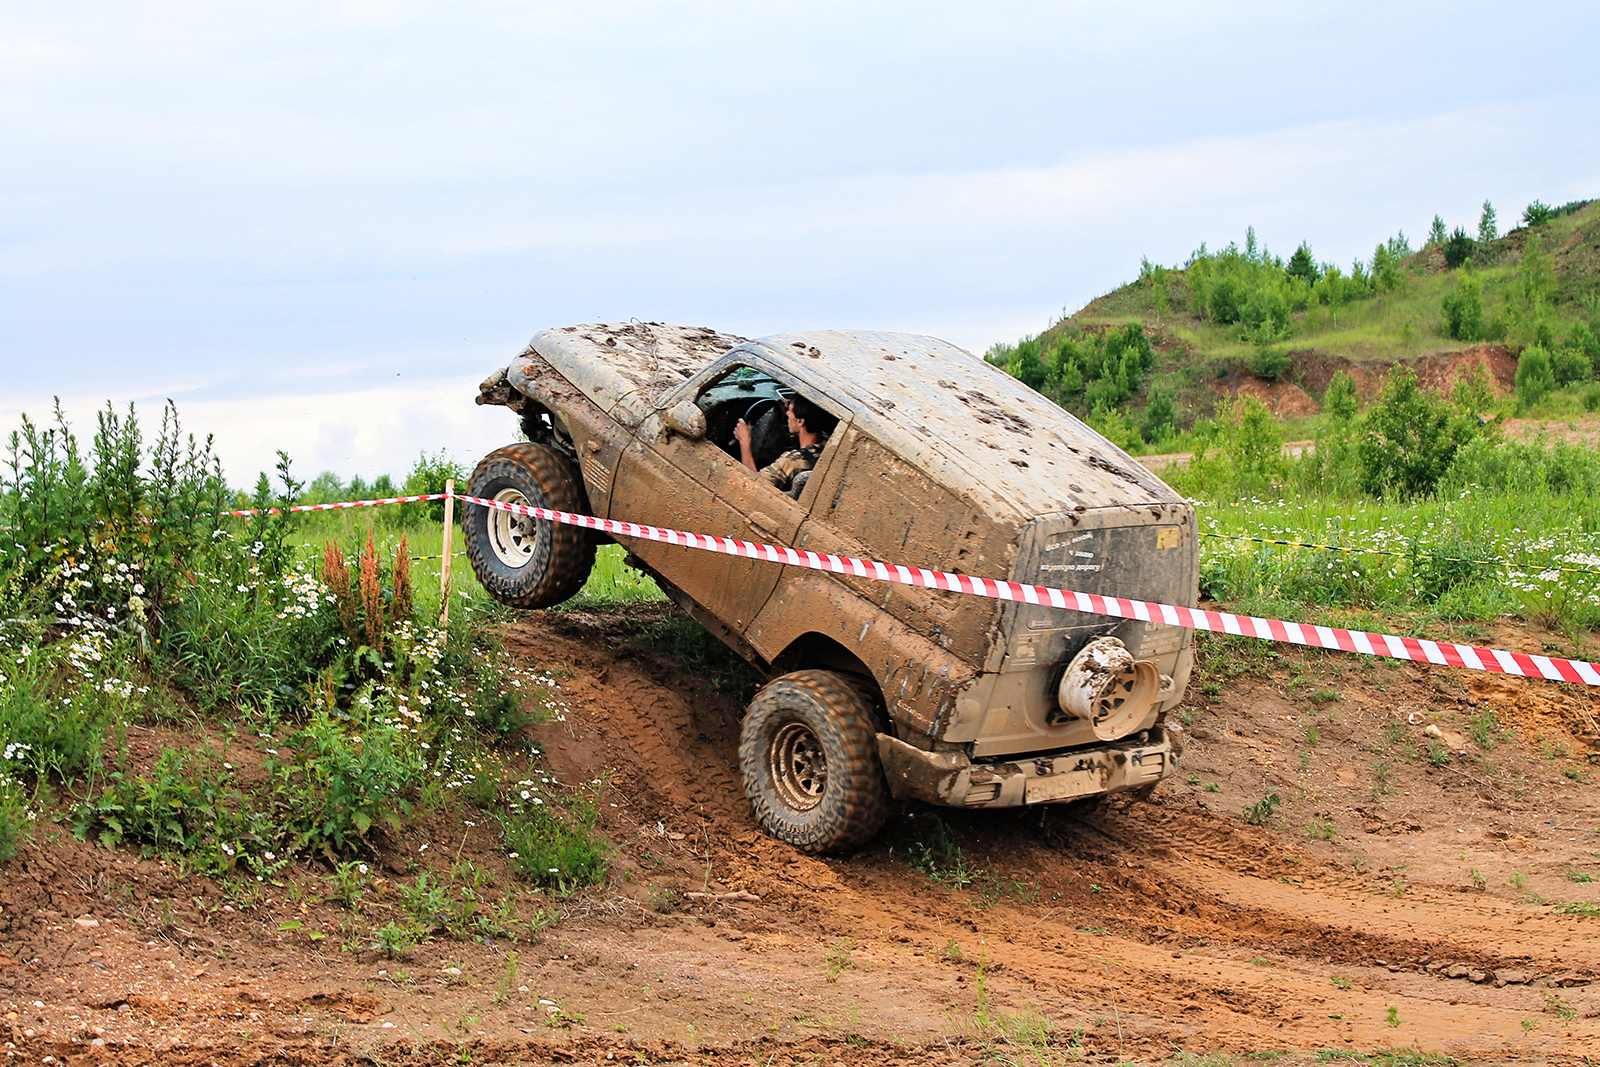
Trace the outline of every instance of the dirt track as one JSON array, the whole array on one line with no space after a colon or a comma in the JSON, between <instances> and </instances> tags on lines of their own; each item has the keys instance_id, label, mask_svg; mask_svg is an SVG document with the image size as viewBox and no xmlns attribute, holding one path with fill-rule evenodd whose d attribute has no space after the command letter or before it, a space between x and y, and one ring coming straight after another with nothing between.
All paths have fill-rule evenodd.
<instances>
[{"instance_id":1,"label":"dirt track","mask_svg":"<svg viewBox=\"0 0 1600 1067\"><path fill-rule=\"evenodd\" d=\"M567 903L563 921L535 944L429 942L400 964L282 930L286 920L335 929L341 910L286 886L251 911L224 909L211 883L47 833L0 880L0 1005L12 1030L7 1062L228 1063L451 1062L464 1051L475 1062L923 1063L928 1062L1166 1062L1178 1052L1291 1053L1279 1062L1314 1062L1318 1051L1408 1046L1479 1062L1576 1063L1600 1050L1600 915L1565 914L1553 905L1596 901L1600 861L1594 698L1570 688L1289 652L1227 682L1211 701L1195 686L1184 770L1149 802L1010 813L901 812L875 845L850 858L808 859L754 831L732 764L739 706L625 637L636 628L616 617L533 615L507 632L508 649L559 676L567 720L540 727L552 766L574 784L611 770L601 809L618 854L610 886ZM427 841L496 865L494 841L481 827L437 826L395 843L391 871ZM961 848L967 885L938 884L906 862L943 822ZM1508 727L1485 753L1467 735L1470 721L1492 707ZM1270 792L1282 801L1258 827L1240 813ZM1050 1047L1028 1047L1030 1022L1053 1025ZM743 893L760 899L690 900L686 892Z\"/></svg>"}]
</instances>

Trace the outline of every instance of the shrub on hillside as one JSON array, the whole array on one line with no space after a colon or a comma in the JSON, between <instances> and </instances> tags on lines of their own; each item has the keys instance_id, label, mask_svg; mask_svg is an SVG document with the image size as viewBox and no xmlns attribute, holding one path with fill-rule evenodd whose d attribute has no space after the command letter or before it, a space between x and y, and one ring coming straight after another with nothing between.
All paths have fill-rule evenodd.
<instances>
[{"instance_id":1,"label":"shrub on hillside","mask_svg":"<svg viewBox=\"0 0 1600 1067\"><path fill-rule=\"evenodd\" d=\"M1572 347L1562 347L1550 351L1551 371L1557 386L1564 386L1587 380L1593 373L1592 365L1586 354Z\"/></svg>"},{"instance_id":2,"label":"shrub on hillside","mask_svg":"<svg viewBox=\"0 0 1600 1067\"><path fill-rule=\"evenodd\" d=\"M1357 394L1353 379L1348 372L1342 370L1335 373L1324 395L1323 406L1336 420L1347 421L1355 415L1357 408Z\"/></svg>"},{"instance_id":3,"label":"shrub on hillside","mask_svg":"<svg viewBox=\"0 0 1600 1067\"><path fill-rule=\"evenodd\" d=\"M1495 403L1495 397L1489 378L1487 366L1482 362L1473 364L1456 378L1452 392L1452 402L1461 414L1469 416L1480 416L1492 409Z\"/></svg>"},{"instance_id":4,"label":"shrub on hillside","mask_svg":"<svg viewBox=\"0 0 1600 1067\"><path fill-rule=\"evenodd\" d=\"M1582 354L1589 362L1594 376L1600 376L1600 340L1588 324L1580 320L1573 325L1565 346Z\"/></svg>"},{"instance_id":5,"label":"shrub on hillside","mask_svg":"<svg viewBox=\"0 0 1600 1067\"><path fill-rule=\"evenodd\" d=\"M1268 282L1257 286L1248 292L1240 312L1239 320L1244 337L1264 345L1285 335L1288 331L1291 309L1282 285Z\"/></svg>"},{"instance_id":6,"label":"shrub on hillside","mask_svg":"<svg viewBox=\"0 0 1600 1067\"><path fill-rule=\"evenodd\" d=\"M1431 492L1451 462L1457 449L1476 432L1476 420L1452 412L1450 407L1424 391L1411 370L1401 365L1391 372L1378 399L1363 422L1364 433L1357 446L1361 490L1372 496L1413 497Z\"/></svg>"},{"instance_id":7,"label":"shrub on hillside","mask_svg":"<svg viewBox=\"0 0 1600 1067\"><path fill-rule=\"evenodd\" d=\"M1482 340L1484 333L1481 281L1468 269L1462 271L1455 288L1443 297L1444 324L1447 335L1454 339L1471 342Z\"/></svg>"},{"instance_id":8,"label":"shrub on hillside","mask_svg":"<svg viewBox=\"0 0 1600 1067\"><path fill-rule=\"evenodd\" d=\"M1474 250L1474 241L1462 228L1456 227L1443 245L1443 249L1447 268L1454 269L1460 267L1471 257Z\"/></svg>"},{"instance_id":9,"label":"shrub on hillside","mask_svg":"<svg viewBox=\"0 0 1600 1067\"><path fill-rule=\"evenodd\" d=\"M1123 328L1080 334L1062 334L1052 338L1048 347L1031 336L1018 343L1006 368L1009 373L1062 406L1084 413L1119 407L1142 391L1155 363L1155 351L1141 323L1132 323Z\"/></svg>"},{"instance_id":10,"label":"shrub on hillside","mask_svg":"<svg viewBox=\"0 0 1600 1067\"><path fill-rule=\"evenodd\" d=\"M1156 389L1145 411L1140 427L1140 431L1145 441L1154 444L1169 440L1177 435L1177 412L1172 392L1167 389Z\"/></svg>"},{"instance_id":11,"label":"shrub on hillside","mask_svg":"<svg viewBox=\"0 0 1600 1067\"><path fill-rule=\"evenodd\" d=\"M1548 205L1536 199L1525 210L1522 217L1522 224L1527 227L1537 227L1545 224L1555 217L1555 211Z\"/></svg>"},{"instance_id":12,"label":"shrub on hillside","mask_svg":"<svg viewBox=\"0 0 1600 1067\"><path fill-rule=\"evenodd\" d=\"M1264 492L1285 482L1289 468L1284 456L1281 426L1260 398L1244 395L1225 403L1213 433L1201 436L1202 426L1196 425L1197 440L1193 460L1185 467L1170 468L1163 472L1174 486L1191 495L1234 496Z\"/></svg>"},{"instance_id":13,"label":"shrub on hillside","mask_svg":"<svg viewBox=\"0 0 1600 1067\"><path fill-rule=\"evenodd\" d=\"M1524 350L1519 359L1515 377L1515 394L1519 405L1525 408L1536 404L1557 386L1548 352L1537 344Z\"/></svg>"},{"instance_id":14,"label":"shrub on hillside","mask_svg":"<svg viewBox=\"0 0 1600 1067\"><path fill-rule=\"evenodd\" d=\"M1280 349L1262 346L1250 357L1250 371L1257 377L1270 382L1276 382L1290 369L1291 361L1287 353Z\"/></svg>"},{"instance_id":15,"label":"shrub on hillside","mask_svg":"<svg viewBox=\"0 0 1600 1067\"><path fill-rule=\"evenodd\" d=\"M1372 273L1375 283L1381 290L1390 291L1398 287L1401 279L1401 268L1404 260L1412 251L1403 231L1386 242L1379 244L1375 249L1372 262Z\"/></svg>"}]
</instances>

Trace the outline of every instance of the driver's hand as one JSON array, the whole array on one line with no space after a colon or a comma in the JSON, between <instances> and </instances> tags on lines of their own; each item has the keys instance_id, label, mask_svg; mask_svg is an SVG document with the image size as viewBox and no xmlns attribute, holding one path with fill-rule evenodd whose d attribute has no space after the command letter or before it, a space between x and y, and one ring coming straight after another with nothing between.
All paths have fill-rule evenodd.
<instances>
[{"instance_id":1,"label":"driver's hand","mask_svg":"<svg viewBox=\"0 0 1600 1067\"><path fill-rule=\"evenodd\" d=\"M734 428L734 436L736 441L742 445L749 445L751 438L751 427L742 417Z\"/></svg>"}]
</instances>

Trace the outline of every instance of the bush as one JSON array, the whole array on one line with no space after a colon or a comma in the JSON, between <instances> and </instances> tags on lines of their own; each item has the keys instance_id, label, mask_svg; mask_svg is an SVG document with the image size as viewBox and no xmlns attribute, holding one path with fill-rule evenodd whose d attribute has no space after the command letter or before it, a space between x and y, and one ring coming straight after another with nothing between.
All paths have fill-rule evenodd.
<instances>
[{"instance_id":1,"label":"bush","mask_svg":"<svg viewBox=\"0 0 1600 1067\"><path fill-rule=\"evenodd\" d=\"M1573 324L1565 346L1580 353L1589 361L1594 376L1600 376L1600 340L1588 324L1580 320Z\"/></svg>"},{"instance_id":2,"label":"bush","mask_svg":"<svg viewBox=\"0 0 1600 1067\"><path fill-rule=\"evenodd\" d=\"M295 828L294 846L321 850L329 856L356 850L374 827L396 832L411 808L402 795L420 780L424 767L415 731L405 729L390 697L362 695L356 699L351 721L335 717L326 706L317 709L303 728L288 739L295 752L290 761L270 763L275 791Z\"/></svg>"},{"instance_id":3,"label":"bush","mask_svg":"<svg viewBox=\"0 0 1600 1067\"><path fill-rule=\"evenodd\" d=\"M1519 441L1500 441L1480 436L1459 448L1440 486L1441 491L1454 495L1470 488L1501 494L1522 493L1537 495L1568 494L1588 497L1600 493L1600 456L1581 446L1562 441L1548 445Z\"/></svg>"},{"instance_id":4,"label":"bush","mask_svg":"<svg viewBox=\"0 0 1600 1067\"><path fill-rule=\"evenodd\" d=\"M1527 227L1535 227L1543 225L1555 217L1556 211L1549 206L1538 200L1534 200L1525 210L1522 217L1522 224Z\"/></svg>"},{"instance_id":5,"label":"bush","mask_svg":"<svg viewBox=\"0 0 1600 1067\"><path fill-rule=\"evenodd\" d=\"M1171 484L1188 494L1239 495L1264 491L1284 481L1288 474L1288 465L1283 456L1281 427L1268 408L1256 397L1243 395L1225 404L1214 438L1202 435L1200 424L1196 426L1195 458L1185 467L1168 468L1163 473Z\"/></svg>"},{"instance_id":6,"label":"bush","mask_svg":"<svg viewBox=\"0 0 1600 1067\"><path fill-rule=\"evenodd\" d=\"M1443 310L1447 335L1454 339L1471 342L1482 340L1484 333L1481 282L1470 270L1463 270L1455 289L1443 297Z\"/></svg>"},{"instance_id":7,"label":"bush","mask_svg":"<svg viewBox=\"0 0 1600 1067\"><path fill-rule=\"evenodd\" d=\"M444 493L447 480L455 480L459 492L465 492L468 472L442 449L432 456L423 451L407 476L400 495L409 496ZM443 521L444 501L432 501L423 503L402 505L400 509L407 523L414 525L426 522L438 524ZM464 511L457 507L455 517L459 524Z\"/></svg>"},{"instance_id":8,"label":"bush","mask_svg":"<svg viewBox=\"0 0 1600 1067\"><path fill-rule=\"evenodd\" d=\"M121 724L131 702L139 695L136 685L106 672L108 641L102 633L90 631L44 647L26 643L8 650L19 654L0 671L0 770L45 781L52 779L67 782L97 769L108 730Z\"/></svg>"},{"instance_id":9,"label":"bush","mask_svg":"<svg viewBox=\"0 0 1600 1067\"><path fill-rule=\"evenodd\" d=\"M1147 442L1152 443L1169 440L1176 436L1177 430L1176 418L1177 414L1171 391L1166 389L1156 389L1153 394L1150 403L1145 410L1140 429L1141 434Z\"/></svg>"},{"instance_id":10,"label":"bush","mask_svg":"<svg viewBox=\"0 0 1600 1067\"><path fill-rule=\"evenodd\" d=\"M138 844L143 855L169 858L184 857L188 865L207 874L224 874L242 864L251 874L270 875L287 863L287 856L277 855L279 833L266 813L252 808L247 798L232 788L232 773L215 753L206 749L182 751L168 749L162 752L149 774L130 776L121 771L113 773L98 798L92 796L73 808L72 817L74 834L81 839L94 839L107 848L125 844Z\"/></svg>"},{"instance_id":11,"label":"bush","mask_svg":"<svg viewBox=\"0 0 1600 1067\"><path fill-rule=\"evenodd\" d=\"M1239 313L1239 320L1246 337L1264 343L1287 334L1290 310L1280 284L1266 282L1249 291Z\"/></svg>"},{"instance_id":12,"label":"bush","mask_svg":"<svg viewBox=\"0 0 1600 1067\"><path fill-rule=\"evenodd\" d=\"M1542 347L1535 345L1524 350L1519 359L1515 377L1515 392L1519 405L1525 408L1536 404L1557 386L1549 355Z\"/></svg>"},{"instance_id":13,"label":"bush","mask_svg":"<svg viewBox=\"0 0 1600 1067\"><path fill-rule=\"evenodd\" d=\"M1452 402L1460 413L1467 416L1478 416L1494 407L1495 398L1485 363L1478 362L1473 364L1457 377L1452 390Z\"/></svg>"},{"instance_id":14,"label":"bush","mask_svg":"<svg viewBox=\"0 0 1600 1067\"><path fill-rule=\"evenodd\" d=\"M1417 595L1426 602L1435 604L1452 591L1478 580L1495 576L1497 562L1490 551L1475 542L1455 536L1448 536L1445 540L1412 557L1411 566Z\"/></svg>"},{"instance_id":15,"label":"bush","mask_svg":"<svg viewBox=\"0 0 1600 1067\"><path fill-rule=\"evenodd\" d=\"M1552 374L1557 385L1564 386L1587 380L1593 373L1592 365L1586 354L1572 347L1563 347L1550 352L1550 361Z\"/></svg>"},{"instance_id":16,"label":"bush","mask_svg":"<svg viewBox=\"0 0 1600 1067\"><path fill-rule=\"evenodd\" d=\"M97 415L97 432L85 453L58 404L52 426L39 426L23 414L20 429L8 436L10 478L0 480L0 524L12 527L12 535L0 540L0 572L10 572L12 591L48 588L69 594L58 614L95 616L111 626L149 636L158 626L184 575L210 555L228 493L209 439L202 443L182 433L175 407L169 402L163 410L160 432L154 444L147 449L132 405L122 415L109 406ZM102 574L108 569L126 580L106 582L81 580L82 573Z\"/></svg>"},{"instance_id":17,"label":"bush","mask_svg":"<svg viewBox=\"0 0 1600 1067\"><path fill-rule=\"evenodd\" d=\"M1212 285L1207 301L1207 309L1212 320L1225 325L1237 323L1241 320L1245 301L1248 295L1246 290L1238 278L1231 275L1224 275Z\"/></svg>"},{"instance_id":18,"label":"bush","mask_svg":"<svg viewBox=\"0 0 1600 1067\"><path fill-rule=\"evenodd\" d=\"M1453 269L1460 267L1470 258L1474 250L1474 240L1461 228L1457 226L1443 245L1444 254L1447 267Z\"/></svg>"},{"instance_id":19,"label":"bush","mask_svg":"<svg viewBox=\"0 0 1600 1067\"><path fill-rule=\"evenodd\" d=\"M330 655L338 634L336 614L323 602L326 591L310 569L290 569L272 578L257 564L259 542L240 544L227 535L217 540L235 551L193 574L169 615L166 637L155 660L160 668L194 697L202 711L230 701L277 707L294 703L296 691L320 669Z\"/></svg>"},{"instance_id":20,"label":"bush","mask_svg":"<svg viewBox=\"0 0 1600 1067\"><path fill-rule=\"evenodd\" d=\"M0 758L0 867L8 864L15 856L21 843L31 837L31 828L35 815L29 808L30 792L21 780L10 775L5 768L5 761Z\"/></svg>"},{"instance_id":21,"label":"bush","mask_svg":"<svg viewBox=\"0 0 1600 1067\"><path fill-rule=\"evenodd\" d=\"M1261 347L1251 356L1250 369L1255 376L1269 382L1276 381L1286 373L1291 365L1290 357L1279 348Z\"/></svg>"},{"instance_id":22,"label":"bush","mask_svg":"<svg viewBox=\"0 0 1600 1067\"><path fill-rule=\"evenodd\" d=\"M1364 426L1365 433L1357 445L1361 489L1372 496L1397 495L1409 498L1430 492L1447 469L1458 447L1475 432L1476 422L1460 415L1453 417L1448 407L1422 390L1410 368L1402 366L1391 371L1379 399L1368 414Z\"/></svg>"},{"instance_id":23,"label":"bush","mask_svg":"<svg viewBox=\"0 0 1600 1067\"><path fill-rule=\"evenodd\" d=\"M1354 382L1349 373L1341 370L1334 375L1324 395L1323 406L1336 420L1347 421L1355 415L1358 401Z\"/></svg>"}]
</instances>

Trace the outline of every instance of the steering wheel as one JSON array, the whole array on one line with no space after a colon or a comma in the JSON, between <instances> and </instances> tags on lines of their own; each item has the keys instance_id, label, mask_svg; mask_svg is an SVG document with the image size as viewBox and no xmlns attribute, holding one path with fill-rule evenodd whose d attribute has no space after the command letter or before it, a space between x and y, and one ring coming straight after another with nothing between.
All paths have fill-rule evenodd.
<instances>
[{"instance_id":1,"label":"steering wheel","mask_svg":"<svg viewBox=\"0 0 1600 1067\"><path fill-rule=\"evenodd\" d=\"M747 409L741 419L754 428L756 420L755 414L768 405L780 405L780 400L769 397L763 397L755 400Z\"/></svg>"},{"instance_id":2,"label":"steering wheel","mask_svg":"<svg viewBox=\"0 0 1600 1067\"><path fill-rule=\"evenodd\" d=\"M762 412L768 405L776 405L781 402L771 397L760 397L750 404L740 418L751 427L752 432L755 431L758 418L758 412ZM737 448L737 437L730 439L730 447Z\"/></svg>"}]
</instances>

